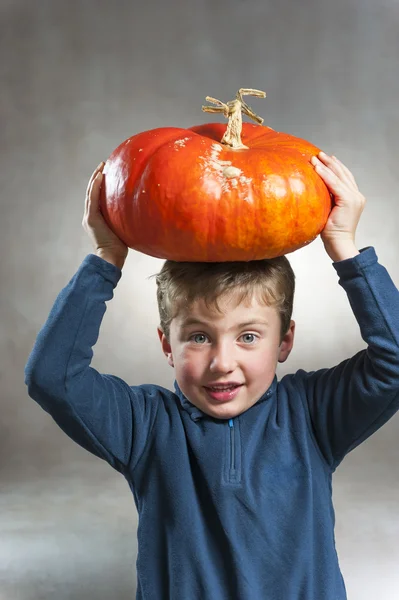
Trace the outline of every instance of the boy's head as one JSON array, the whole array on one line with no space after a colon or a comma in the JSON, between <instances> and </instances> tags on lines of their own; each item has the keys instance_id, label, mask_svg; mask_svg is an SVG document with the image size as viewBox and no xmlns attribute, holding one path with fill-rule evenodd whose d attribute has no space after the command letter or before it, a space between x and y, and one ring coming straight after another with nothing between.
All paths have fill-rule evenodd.
<instances>
[{"instance_id":1,"label":"boy's head","mask_svg":"<svg viewBox=\"0 0 399 600\"><path fill-rule=\"evenodd\" d=\"M199 263L166 261L161 270L156 276L158 305L160 317L158 332L163 351L169 363L175 370L176 382L189 401L206 413L216 418L227 419L242 413L256 403L272 383L278 362L286 361L293 345L295 323L291 320L295 283L295 277L287 258L283 256L278 258L246 262ZM232 392L222 391L217 392L213 388L227 383L239 385Z\"/></svg>"}]
</instances>

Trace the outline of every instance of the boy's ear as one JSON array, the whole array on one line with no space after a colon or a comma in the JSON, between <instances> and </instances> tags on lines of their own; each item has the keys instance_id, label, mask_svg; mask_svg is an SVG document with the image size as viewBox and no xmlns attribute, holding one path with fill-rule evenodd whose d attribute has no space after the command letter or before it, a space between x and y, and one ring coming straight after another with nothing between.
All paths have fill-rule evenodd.
<instances>
[{"instance_id":1,"label":"boy's ear","mask_svg":"<svg viewBox=\"0 0 399 600\"><path fill-rule=\"evenodd\" d=\"M168 363L171 367L174 367L174 365L171 346L162 330L158 326L157 330L160 341L161 342L162 350L166 357L167 357Z\"/></svg>"},{"instance_id":2,"label":"boy's ear","mask_svg":"<svg viewBox=\"0 0 399 600\"><path fill-rule=\"evenodd\" d=\"M281 342L279 351L278 362L285 362L289 355L293 347L295 330L295 321L291 320L289 328Z\"/></svg>"}]
</instances>

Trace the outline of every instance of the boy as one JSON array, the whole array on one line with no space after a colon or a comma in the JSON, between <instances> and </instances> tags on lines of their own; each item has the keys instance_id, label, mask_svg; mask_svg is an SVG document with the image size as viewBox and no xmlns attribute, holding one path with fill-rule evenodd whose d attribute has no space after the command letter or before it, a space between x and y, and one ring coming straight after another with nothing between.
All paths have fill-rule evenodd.
<instances>
[{"instance_id":1,"label":"boy","mask_svg":"<svg viewBox=\"0 0 399 600\"><path fill-rule=\"evenodd\" d=\"M72 439L97 456L106 460L128 480L139 513L137 575L137 600L345 600L346 594L335 548L331 476L345 455L379 428L399 409L399 294L384 267L378 264L374 248L357 249L353 238L365 201L348 169L335 158L321 153L311 161L335 198L334 207L321 236L349 300L368 348L331 369L287 375L278 382L275 373L277 362L286 360L293 346L295 325L291 318L294 277L286 258L248 263L195 264L166 262L157 278L161 323L158 333L165 356L176 372L175 393L156 385L130 386L118 377L100 374L89 366L107 301L111 299L129 249L109 230L98 209L103 163L89 181L83 225L94 245L96 255L87 255L75 276L58 297L46 323L39 334L25 371L29 393Z\"/></svg>"}]
</instances>

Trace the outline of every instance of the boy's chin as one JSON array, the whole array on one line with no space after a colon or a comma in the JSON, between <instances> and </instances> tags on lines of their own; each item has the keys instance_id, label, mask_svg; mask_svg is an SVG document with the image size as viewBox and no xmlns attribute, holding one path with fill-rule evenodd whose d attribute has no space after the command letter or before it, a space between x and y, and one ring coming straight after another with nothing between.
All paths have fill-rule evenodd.
<instances>
[{"instance_id":1,"label":"boy's chin","mask_svg":"<svg viewBox=\"0 0 399 600\"><path fill-rule=\"evenodd\" d=\"M212 417L219 419L231 419L236 417L246 411L251 406L246 406L241 403L243 402L236 402L232 401L218 404L213 404L207 403L204 405L197 407L205 413Z\"/></svg>"},{"instance_id":2,"label":"boy's chin","mask_svg":"<svg viewBox=\"0 0 399 600\"><path fill-rule=\"evenodd\" d=\"M244 408L240 410L238 409L235 410L231 407L223 407L223 410L213 410L211 411L207 409L208 410L202 412L205 412L210 416L217 419L223 420L232 419L238 416L247 410Z\"/></svg>"}]
</instances>

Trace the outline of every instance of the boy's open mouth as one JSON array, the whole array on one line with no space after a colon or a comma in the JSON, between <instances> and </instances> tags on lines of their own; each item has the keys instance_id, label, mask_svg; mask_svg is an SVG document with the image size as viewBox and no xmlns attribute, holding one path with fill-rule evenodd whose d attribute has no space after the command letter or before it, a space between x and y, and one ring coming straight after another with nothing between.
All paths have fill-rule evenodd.
<instances>
[{"instance_id":1,"label":"boy's open mouth","mask_svg":"<svg viewBox=\"0 0 399 600\"><path fill-rule=\"evenodd\" d=\"M222 401L227 401L231 400L236 397L242 384L234 383L236 384L227 384L223 386L222 385L214 386L204 386L207 393L213 400Z\"/></svg>"},{"instance_id":2,"label":"boy's open mouth","mask_svg":"<svg viewBox=\"0 0 399 600\"><path fill-rule=\"evenodd\" d=\"M242 386L244 384L234 381L226 381L228 382L211 383L205 386L207 389L216 390L216 391L221 390L229 389Z\"/></svg>"}]
</instances>

